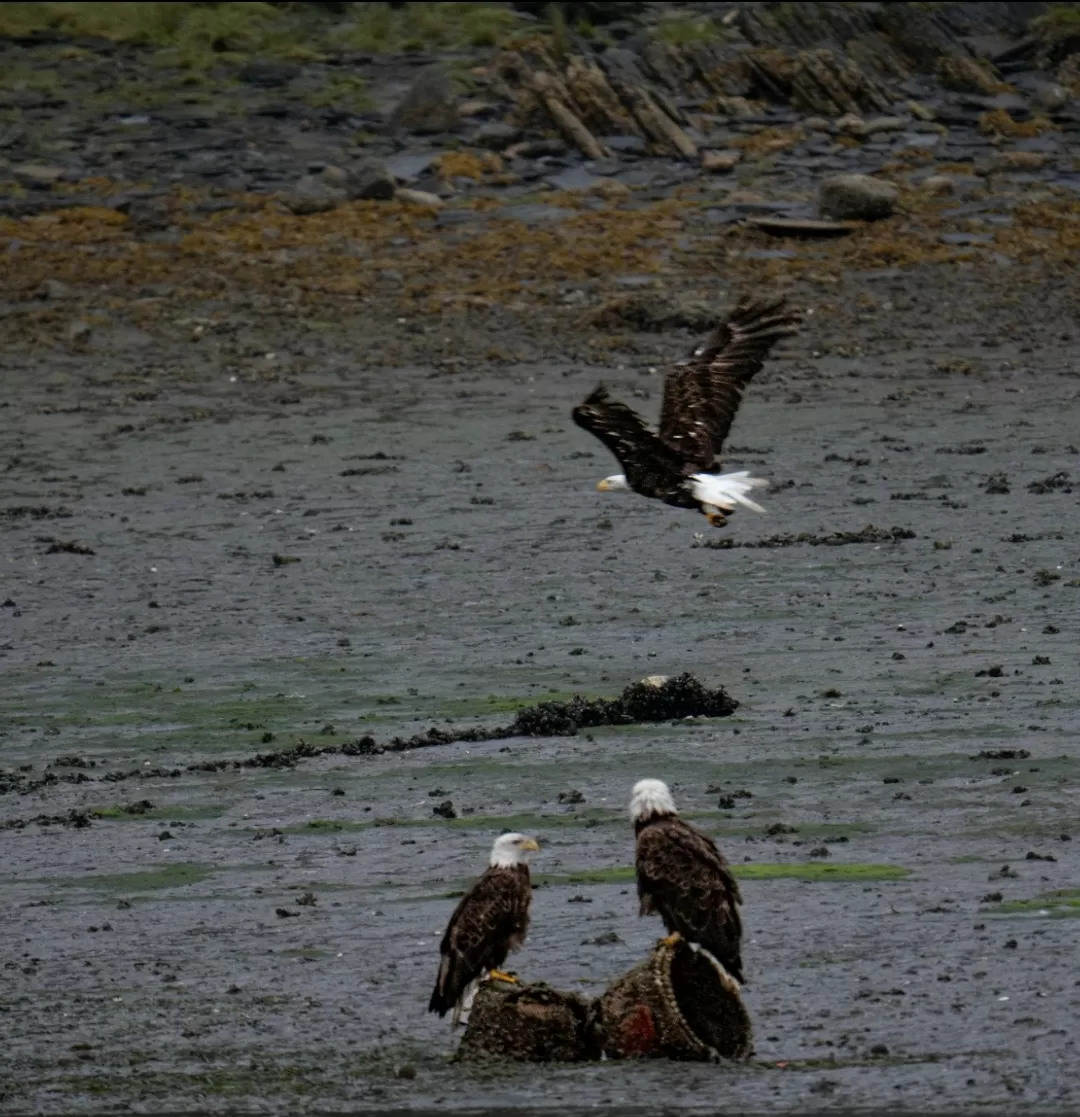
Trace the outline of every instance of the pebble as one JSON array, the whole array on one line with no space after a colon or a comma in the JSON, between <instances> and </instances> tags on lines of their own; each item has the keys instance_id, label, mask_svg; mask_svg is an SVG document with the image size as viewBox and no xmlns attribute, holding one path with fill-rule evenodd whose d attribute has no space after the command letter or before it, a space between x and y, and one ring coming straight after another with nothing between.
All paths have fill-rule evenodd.
<instances>
[{"instance_id":1,"label":"pebble","mask_svg":"<svg viewBox=\"0 0 1080 1117\"><path fill-rule=\"evenodd\" d=\"M11 173L20 184L34 188L48 188L60 180L65 173L65 168L59 166L31 163L25 163L14 166Z\"/></svg>"},{"instance_id":2,"label":"pebble","mask_svg":"<svg viewBox=\"0 0 1080 1117\"><path fill-rule=\"evenodd\" d=\"M702 152L701 161L703 170L710 173L726 173L732 171L742 158L742 153L737 150L714 150Z\"/></svg>"},{"instance_id":3,"label":"pebble","mask_svg":"<svg viewBox=\"0 0 1080 1117\"><path fill-rule=\"evenodd\" d=\"M432 193L421 190L409 188L402 188L397 191L395 196L397 200L410 204L429 207L440 210L445 204L443 199Z\"/></svg>"}]
</instances>

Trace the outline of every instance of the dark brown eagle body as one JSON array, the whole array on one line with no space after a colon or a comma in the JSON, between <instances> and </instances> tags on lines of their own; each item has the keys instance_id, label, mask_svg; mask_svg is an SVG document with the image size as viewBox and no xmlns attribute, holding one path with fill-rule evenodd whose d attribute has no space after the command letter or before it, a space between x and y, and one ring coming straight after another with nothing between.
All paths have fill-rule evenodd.
<instances>
[{"instance_id":1,"label":"dark brown eagle body","mask_svg":"<svg viewBox=\"0 0 1080 1117\"><path fill-rule=\"evenodd\" d=\"M800 316L786 309L784 299L741 301L728 318L691 356L689 362L668 372L658 429L654 432L629 406L613 400L601 384L571 413L575 423L601 440L621 463L628 486L638 493L681 508L701 508L703 503L693 493L689 480L693 475L719 470L718 456L738 409L745 387L760 369L775 342L795 332Z\"/></svg>"},{"instance_id":2,"label":"dark brown eagle body","mask_svg":"<svg viewBox=\"0 0 1080 1117\"><path fill-rule=\"evenodd\" d=\"M520 948L527 935L532 894L530 872L527 863L508 866L490 866L474 883L460 901L450 920L440 945L441 959L436 984L428 1008L442 1016L458 1005L470 984L489 971L499 969L509 953Z\"/></svg>"},{"instance_id":3,"label":"dark brown eagle body","mask_svg":"<svg viewBox=\"0 0 1080 1117\"><path fill-rule=\"evenodd\" d=\"M736 980L744 982L741 955L740 890L727 862L710 838L674 814L656 814L635 823L637 839L636 862L640 915L659 913L668 932L677 932L688 942L698 944L715 957Z\"/></svg>"}]
</instances>

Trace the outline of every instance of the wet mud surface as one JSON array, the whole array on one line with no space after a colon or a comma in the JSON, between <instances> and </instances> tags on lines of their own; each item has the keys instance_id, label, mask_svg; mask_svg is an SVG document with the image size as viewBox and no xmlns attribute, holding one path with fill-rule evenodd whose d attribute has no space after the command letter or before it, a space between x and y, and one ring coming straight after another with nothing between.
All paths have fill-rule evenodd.
<instances>
[{"instance_id":1,"label":"wet mud surface","mask_svg":"<svg viewBox=\"0 0 1080 1117\"><path fill-rule=\"evenodd\" d=\"M607 1106L784 1112L860 1108L1040 1111L1075 1108L1080 813L1075 755L1080 657L1080 437L1075 302L1076 200L1023 174L958 184L959 198L931 198L905 178L898 215L838 241L776 241L742 219L806 202L817 183L799 152L724 186L657 158L648 189L606 199L478 183L438 213L401 202L358 202L307 215L286 214L264 194L289 179L154 187L150 216L107 201L119 188L72 171L60 205L0 216L5 346L0 356L0 1035L0 1111L73 1111L547 1108L567 1112ZM540 1069L454 1065L451 1029L425 1011L446 918L503 828L540 838L531 938L512 963L526 977L593 996L644 956L663 929L636 916L627 795L645 775L667 780L683 812L716 837L740 877L755 1058L743 1067L616 1063ZM665 363L690 351L696 313L768 286L813 312L747 392L724 464L769 478L764 518L741 509L723 531L655 501L594 491L615 463L569 416L601 377L617 396L655 417ZM739 703L728 716L567 727L521 714L541 704L616 698L643 677L687 672ZM616 310L628 293L656 304L636 325Z\"/></svg>"},{"instance_id":2,"label":"wet mud surface","mask_svg":"<svg viewBox=\"0 0 1080 1117\"><path fill-rule=\"evenodd\" d=\"M345 338L337 366L295 381L304 403L288 414L223 376L155 378L156 408L197 398L206 416L180 425L137 425L147 406L124 392L124 355L27 360L6 401L3 619L5 820L90 811L89 826L31 823L4 831L5 1105L45 1110L153 1104L451 1107L681 1102L785 1110L806 1105L1062 1106L1074 1103L1075 760L1078 574L1069 485L1031 486L1075 469L1075 362L1067 342L975 350L970 331L913 315L892 317L888 341L855 327L860 358L817 357L825 316L787 346L746 399L729 461L773 478L766 519L740 513L725 533L704 534L695 515L592 490L610 464L567 415L601 372L566 361L434 377L423 367L352 373ZM647 773L668 779L686 813L715 836L742 874L756 1061L738 1070L658 1065L482 1071L450 1065L451 1033L423 1010L444 921L497 831L508 826L541 836L533 933L515 965L530 977L593 994L647 951L660 926L635 917L627 789ZM189 764L395 735L507 724L519 707L575 694L612 697L637 677L686 671L727 689L740 705L731 717L592 729L578 736L462 742L410 752L301 758L294 766L188 771ZM606 376L624 397L657 379L627 367ZM941 361L975 353L982 375L941 373ZM54 548L53 540L80 541L92 554ZM61 781L18 794L51 771ZM1011 492L986 492L1001 473Z\"/></svg>"}]
</instances>

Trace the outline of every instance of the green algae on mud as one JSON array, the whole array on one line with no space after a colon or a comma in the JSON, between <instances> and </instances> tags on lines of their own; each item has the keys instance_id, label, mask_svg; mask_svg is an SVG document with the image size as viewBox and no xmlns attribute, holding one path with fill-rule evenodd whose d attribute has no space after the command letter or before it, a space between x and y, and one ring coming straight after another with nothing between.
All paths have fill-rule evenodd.
<instances>
[{"instance_id":1,"label":"green algae on mud","mask_svg":"<svg viewBox=\"0 0 1080 1117\"><path fill-rule=\"evenodd\" d=\"M1070 888L1051 891L1031 899L1001 902L982 909L985 914L993 916L1018 916L1060 918L1080 918L1080 888Z\"/></svg>"},{"instance_id":2,"label":"green algae on mud","mask_svg":"<svg viewBox=\"0 0 1080 1117\"><path fill-rule=\"evenodd\" d=\"M117 892L134 892L153 891L176 888L198 883L210 877L216 870L211 866L190 862L161 864L157 869L114 874L89 873L78 877L50 877L40 878L40 883L69 888L86 888Z\"/></svg>"},{"instance_id":3,"label":"green algae on mud","mask_svg":"<svg viewBox=\"0 0 1080 1117\"><path fill-rule=\"evenodd\" d=\"M738 879L761 881L792 879L810 882L835 882L839 883L898 880L908 877L912 870L898 865L850 863L846 864L753 862L731 865L732 872ZM533 874L536 885L556 885L594 883L633 883L637 878L633 867L621 866L608 868L584 870L563 874Z\"/></svg>"}]
</instances>

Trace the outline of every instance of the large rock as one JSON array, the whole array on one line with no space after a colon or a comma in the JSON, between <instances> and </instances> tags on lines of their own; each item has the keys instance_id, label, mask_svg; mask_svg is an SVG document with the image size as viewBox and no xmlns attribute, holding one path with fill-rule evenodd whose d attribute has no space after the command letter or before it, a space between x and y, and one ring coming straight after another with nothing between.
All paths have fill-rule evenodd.
<instances>
[{"instance_id":1,"label":"large rock","mask_svg":"<svg viewBox=\"0 0 1080 1117\"><path fill-rule=\"evenodd\" d=\"M441 66L433 66L421 71L403 98L391 113L388 122L392 129L409 131L419 134L432 134L457 130L460 122L456 93L449 75Z\"/></svg>"},{"instance_id":2,"label":"large rock","mask_svg":"<svg viewBox=\"0 0 1080 1117\"><path fill-rule=\"evenodd\" d=\"M838 174L822 180L819 192L819 208L822 215L843 220L859 220L872 221L888 217L895 211L898 200L898 189L891 183L862 174Z\"/></svg>"},{"instance_id":3,"label":"large rock","mask_svg":"<svg viewBox=\"0 0 1080 1117\"><path fill-rule=\"evenodd\" d=\"M346 169L334 166L326 166L321 173L304 175L290 188L279 194L280 201L294 214L305 215L330 211L349 201L360 200L391 200L395 194L395 181L385 166L376 162L370 162Z\"/></svg>"},{"instance_id":4,"label":"large rock","mask_svg":"<svg viewBox=\"0 0 1080 1117\"><path fill-rule=\"evenodd\" d=\"M522 137L521 129L515 125L509 123L493 121L481 125L474 134L472 138L472 143L479 147L497 151L502 151L518 141Z\"/></svg>"},{"instance_id":5,"label":"large rock","mask_svg":"<svg viewBox=\"0 0 1080 1117\"><path fill-rule=\"evenodd\" d=\"M394 177L384 163L373 160L353 165L344 170L336 167L328 167L323 170L323 177L328 181L343 188L348 200L390 200L394 198L396 185Z\"/></svg>"}]
</instances>

